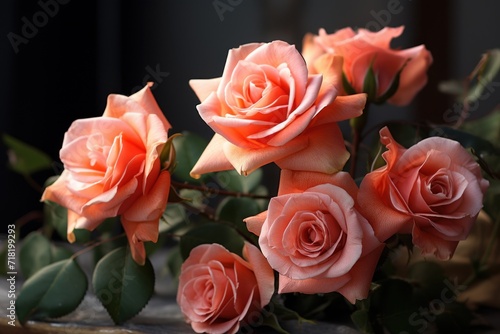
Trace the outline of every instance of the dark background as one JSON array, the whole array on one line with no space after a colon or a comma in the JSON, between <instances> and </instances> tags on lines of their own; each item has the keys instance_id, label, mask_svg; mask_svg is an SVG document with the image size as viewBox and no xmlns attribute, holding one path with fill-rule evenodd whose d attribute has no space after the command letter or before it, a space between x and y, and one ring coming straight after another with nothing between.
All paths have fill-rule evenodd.
<instances>
[{"instance_id":1,"label":"dark background","mask_svg":"<svg viewBox=\"0 0 500 334\"><path fill-rule=\"evenodd\" d=\"M161 72L154 77L153 93L173 128L172 133L187 130L196 131L208 139L213 133L198 116L195 107L199 102L187 84L189 79L219 77L222 73L228 49L250 42L263 42L280 39L296 45L300 50L302 37L308 32L317 33L322 26L330 33L344 27L379 29L384 25L394 26L405 25L405 33L392 44L404 48L424 43L434 56L434 63L429 71L429 83L410 107L403 108L383 107L377 113L377 121L386 118L424 118L440 123L444 112L453 107L453 101L436 90L437 84L444 79L464 77L470 72L484 51L500 46L500 4L497 0L482 1L454 0L429 1L403 0L350 1L314 0L199 0L171 1L159 0L116 1L50 0L30 1L4 0L0 16L0 130L41 149L57 161L64 133L75 119L102 115L108 94L115 93L129 95L142 86L146 76L152 72ZM2 145L0 160L0 174L2 223L5 227L31 211L40 209L40 193L28 185L22 177L8 170L6 150ZM36 174L35 179L41 183L49 176L60 171L60 164L54 164L54 170ZM479 109L486 110L499 102L497 96L482 102ZM15 48L10 39L24 34L31 36ZM224 12L217 12L215 6L226 7ZM36 31L28 29L27 22L35 25ZM390 13L389 8L397 8L397 13ZM35 218L30 224L38 224Z\"/></svg>"}]
</instances>

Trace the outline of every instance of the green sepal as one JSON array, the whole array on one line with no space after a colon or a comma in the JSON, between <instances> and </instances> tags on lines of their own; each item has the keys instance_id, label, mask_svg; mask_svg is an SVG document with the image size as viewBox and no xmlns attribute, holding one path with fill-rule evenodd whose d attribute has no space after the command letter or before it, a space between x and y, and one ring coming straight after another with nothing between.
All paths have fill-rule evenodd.
<instances>
[{"instance_id":1,"label":"green sepal","mask_svg":"<svg viewBox=\"0 0 500 334\"><path fill-rule=\"evenodd\" d=\"M349 82L346 75L345 74L344 70L342 73L342 82L344 90L347 94L348 95L349 95L358 94Z\"/></svg>"},{"instance_id":2,"label":"green sepal","mask_svg":"<svg viewBox=\"0 0 500 334\"><path fill-rule=\"evenodd\" d=\"M372 102L376 102L377 100L377 96L378 86L377 79L375 73L373 69L373 61L372 61L365 75L363 83L363 92L367 94L367 101Z\"/></svg>"},{"instance_id":3,"label":"green sepal","mask_svg":"<svg viewBox=\"0 0 500 334\"><path fill-rule=\"evenodd\" d=\"M374 102L377 104L381 104L383 103L392 97L397 91L399 87L401 74L406 65L408 61L406 61L397 73L394 78L392 82L390 87L387 89L385 93L380 96L376 98Z\"/></svg>"}]
</instances>

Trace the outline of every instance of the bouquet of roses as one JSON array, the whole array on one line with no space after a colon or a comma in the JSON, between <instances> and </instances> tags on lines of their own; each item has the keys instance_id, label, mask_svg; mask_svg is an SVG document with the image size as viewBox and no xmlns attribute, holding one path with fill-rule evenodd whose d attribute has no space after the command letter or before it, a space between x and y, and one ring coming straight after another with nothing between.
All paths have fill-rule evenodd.
<instances>
[{"instance_id":1,"label":"bouquet of roses","mask_svg":"<svg viewBox=\"0 0 500 334\"><path fill-rule=\"evenodd\" d=\"M60 154L64 169L61 174L49 180L41 198L45 205L46 224L73 243L85 245L74 253L50 243L50 235L35 231L23 240L21 264L26 280L15 304L19 322L67 315L79 305L89 285L77 259L82 254L93 250L92 289L117 325L138 314L154 293L155 271L149 257L161 248L168 249L167 267L177 282L177 302L186 320L197 333L234 333L265 325L284 333L283 320L346 322L364 332L419 333L433 327L443 331L469 329L476 318L466 292L495 274L495 249L500 215L496 205L500 156L496 142L500 128L499 112L469 122L467 108L481 97L500 69L499 51L487 51L465 84L445 83L442 89L454 92L463 105L461 117L452 124L386 122L366 130L372 104L408 105L425 85L432 55L423 45L403 50L391 49L390 42L403 33L403 26L375 32L346 28L329 35L323 28L317 35L306 34L301 50L283 41L245 44L229 51L221 78L191 80L189 84L199 98L198 113L215 133L209 143L195 133L167 134L171 127L147 85L132 96L110 95L103 116L76 120L66 132ZM465 255L458 245L477 237L478 216L489 230L479 243L482 248ZM279 168L279 188L268 190L263 181L263 167L272 163ZM469 276L458 276L441 264L452 262L455 253L467 259L461 268ZM8 136L4 138L19 160L34 152ZM366 139L378 130L379 135L373 144ZM341 124L349 124L350 134L341 132Z\"/></svg>"}]
</instances>

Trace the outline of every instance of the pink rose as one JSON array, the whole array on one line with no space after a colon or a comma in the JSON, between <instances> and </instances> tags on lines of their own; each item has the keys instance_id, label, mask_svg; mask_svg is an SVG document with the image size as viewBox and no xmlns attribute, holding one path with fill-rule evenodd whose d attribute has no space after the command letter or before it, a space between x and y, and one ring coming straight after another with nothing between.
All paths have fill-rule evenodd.
<instances>
[{"instance_id":1,"label":"pink rose","mask_svg":"<svg viewBox=\"0 0 500 334\"><path fill-rule=\"evenodd\" d=\"M259 236L259 242L262 252L272 266L279 274L279 293L293 292L310 293L324 293L337 291L352 303L368 296L372 277L384 246L375 236L372 228L369 223L360 213L356 202L357 186L348 173L341 172L331 175L312 172L296 172L282 169L278 196L271 199L267 211L256 216L245 219L248 229Z\"/></svg>"},{"instance_id":2,"label":"pink rose","mask_svg":"<svg viewBox=\"0 0 500 334\"><path fill-rule=\"evenodd\" d=\"M459 143L449 139L438 137L424 139L408 149L403 148L394 140L386 126L380 132L381 142L389 149L382 154L387 165L367 174L362 181L358 195L358 200L365 216L373 223L375 233L380 240L384 241L396 233L412 233L413 243L422 250L422 254L433 254L442 259L449 259L453 254L459 240L465 240L482 206L483 198L489 184L482 176L480 167L471 156Z\"/></svg>"},{"instance_id":3,"label":"pink rose","mask_svg":"<svg viewBox=\"0 0 500 334\"><path fill-rule=\"evenodd\" d=\"M229 252L226 248L218 244L205 244L195 247L182 265L177 294L177 301L183 313L195 332L200 333L236 333L241 325L251 325L251 320L260 314L261 309L269 303L274 291L274 273L258 248L246 242L243 249L244 259L237 255Z\"/></svg>"},{"instance_id":4,"label":"pink rose","mask_svg":"<svg viewBox=\"0 0 500 334\"><path fill-rule=\"evenodd\" d=\"M336 122L359 116L365 104L366 96L362 94L336 99L341 83L342 58L329 55L321 58L317 61L329 69L322 74L310 74L301 55L294 46L281 41L275 41L267 44L247 44L229 51L222 77L208 80L191 80L190 84L202 103L197 106L200 116L216 133L191 172L192 177L197 177L201 174L216 171L234 169L245 175L266 164L274 162L282 168L311 170L331 173L342 169L349 156L342 135Z\"/></svg>"},{"instance_id":5,"label":"pink rose","mask_svg":"<svg viewBox=\"0 0 500 334\"><path fill-rule=\"evenodd\" d=\"M93 230L106 218L121 216L121 222L128 238L134 260L144 265L145 257L144 241L157 241L159 220L166 206L170 184L170 173L162 168L159 157L168 138L167 131L171 127L156 103L148 85L130 97L119 95L110 95L103 116L76 120L65 134L60 156L65 169L55 183L45 189L41 200L50 200L68 208L68 241L75 242L73 230L77 228Z\"/></svg>"},{"instance_id":6,"label":"pink rose","mask_svg":"<svg viewBox=\"0 0 500 334\"><path fill-rule=\"evenodd\" d=\"M348 82L355 92L363 92L363 86L368 69L372 66L376 79L375 96L369 96L369 100L373 102L382 102L388 98L388 102L395 105L408 105L414 97L427 83L427 71L433 60L429 51L422 45L403 50L391 49L390 44L392 39L402 34L405 27L401 26L396 28L387 27L377 32L372 32L365 29L360 29L356 32L349 28L342 29L332 34L327 34L324 29L320 29L318 35L307 34L304 39L302 52L306 62L310 63L323 54L328 53L344 56L343 70ZM395 92L388 92L393 84L397 75L401 70L398 88Z\"/></svg>"}]
</instances>

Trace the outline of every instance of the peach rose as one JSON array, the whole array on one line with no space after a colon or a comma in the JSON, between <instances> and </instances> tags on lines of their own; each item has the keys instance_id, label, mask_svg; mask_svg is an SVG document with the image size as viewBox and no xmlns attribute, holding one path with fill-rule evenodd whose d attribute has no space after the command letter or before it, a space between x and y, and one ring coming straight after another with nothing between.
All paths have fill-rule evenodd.
<instances>
[{"instance_id":1,"label":"peach rose","mask_svg":"<svg viewBox=\"0 0 500 334\"><path fill-rule=\"evenodd\" d=\"M243 249L244 259L218 244L203 244L195 247L182 265L177 294L177 301L187 321L196 333L236 333L242 325L252 325L251 320L260 314L261 309L269 303L274 291L274 273L258 248L246 242Z\"/></svg>"},{"instance_id":2,"label":"peach rose","mask_svg":"<svg viewBox=\"0 0 500 334\"><path fill-rule=\"evenodd\" d=\"M427 83L427 71L433 60L430 52L422 45L402 50L391 49L390 44L392 39L402 34L405 27L401 26L396 28L387 27L377 32L372 32L365 29L360 29L356 32L349 28L342 29L332 34L327 34L324 29L319 29L319 35L308 34L304 37L302 53L307 62L311 63L318 57L325 53L329 53L344 56L343 70L347 80L355 92L364 92L363 86L368 69L372 66L376 78L375 96L369 96L370 102L383 102L388 99L389 103L400 106L409 104L414 97ZM395 79L400 71L399 84L391 88L392 84L398 84ZM392 88L398 88L393 92Z\"/></svg>"},{"instance_id":3,"label":"peach rose","mask_svg":"<svg viewBox=\"0 0 500 334\"><path fill-rule=\"evenodd\" d=\"M317 63L329 69L322 74L309 74L303 58L294 46L281 41L275 41L267 44L247 44L229 51L222 77L213 79L199 80L191 80L190 85L202 103L197 106L200 116L216 133L191 172L193 178L208 172L232 169L236 169L239 173L245 175L266 164L274 162L282 168L311 170L331 173L342 169L349 156L342 135L336 122L359 116L366 102L366 96L362 94L346 97L336 98L341 82L342 58L331 55L318 58Z\"/></svg>"},{"instance_id":4,"label":"peach rose","mask_svg":"<svg viewBox=\"0 0 500 334\"><path fill-rule=\"evenodd\" d=\"M356 202L357 186L348 173L341 172L331 175L312 172L297 172L282 169L278 196L271 199L267 211L245 219L248 229L259 236L259 242L262 252L272 266L279 274L279 293L293 292L310 293L324 293L337 291L353 304L358 299L365 299L368 295L372 278L378 261L384 246L375 236L372 226L360 213Z\"/></svg>"},{"instance_id":5,"label":"peach rose","mask_svg":"<svg viewBox=\"0 0 500 334\"><path fill-rule=\"evenodd\" d=\"M143 265L145 261L144 241L157 241L159 220L166 206L170 184L170 173L162 168L159 156L168 138L167 131L171 126L161 112L147 84L142 90L129 97L120 95L110 95L103 116L74 121L65 134L60 156L65 169L55 183L45 189L41 199L55 202L68 209L68 241L75 242L73 231L76 228L94 230L104 219L120 215L122 224L127 235L134 260Z\"/></svg>"},{"instance_id":6,"label":"peach rose","mask_svg":"<svg viewBox=\"0 0 500 334\"><path fill-rule=\"evenodd\" d=\"M398 233L411 233L414 245L420 248L423 254L433 254L442 259L449 259L453 254L459 240L465 240L482 206L483 198L490 182L482 178L480 167L471 156L459 143L449 139L438 137L431 137L423 140L408 149L403 148L392 137L387 127L380 130L381 142L389 149L382 154L387 165L367 174L362 181L358 197L362 212L374 225L375 235L383 241Z\"/></svg>"}]
</instances>

